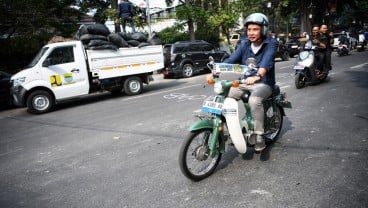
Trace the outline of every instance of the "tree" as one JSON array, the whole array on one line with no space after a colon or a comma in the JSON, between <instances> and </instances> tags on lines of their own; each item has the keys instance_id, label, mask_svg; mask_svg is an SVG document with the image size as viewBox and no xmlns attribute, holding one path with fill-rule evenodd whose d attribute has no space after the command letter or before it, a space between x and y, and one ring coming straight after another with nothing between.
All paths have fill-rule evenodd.
<instances>
[{"instance_id":1,"label":"tree","mask_svg":"<svg viewBox=\"0 0 368 208\"><path fill-rule=\"evenodd\" d=\"M77 29L77 25L76 23L82 14L77 10L71 7L75 1L73 0L65 0L61 1L57 0L23 0L17 1L7 0L3 0L0 6L0 36L0 58L1 56L0 67L10 72L14 72L17 68L25 66L39 49L44 44L54 35L61 35L69 38Z\"/></svg>"}]
</instances>

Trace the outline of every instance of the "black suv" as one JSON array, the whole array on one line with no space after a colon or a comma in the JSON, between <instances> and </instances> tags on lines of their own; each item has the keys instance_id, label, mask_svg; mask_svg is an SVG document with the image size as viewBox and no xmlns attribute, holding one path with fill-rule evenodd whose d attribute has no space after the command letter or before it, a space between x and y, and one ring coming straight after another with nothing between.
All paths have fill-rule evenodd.
<instances>
[{"instance_id":1,"label":"black suv","mask_svg":"<svg viewBox=\"0 0 368 208\"><path fill-rule=\"evenodd\" d=\"M208 70L207 65L210 56L214 57L215 62L223 62L229 55L227 52L218 50L211 44L205 41L201 40L195 41L180 41L173 44L167 46L165 53L165 68L163 72L165 78L172 76L177 77L190 77L204 70Z\"/></svg>"}]
</instances>

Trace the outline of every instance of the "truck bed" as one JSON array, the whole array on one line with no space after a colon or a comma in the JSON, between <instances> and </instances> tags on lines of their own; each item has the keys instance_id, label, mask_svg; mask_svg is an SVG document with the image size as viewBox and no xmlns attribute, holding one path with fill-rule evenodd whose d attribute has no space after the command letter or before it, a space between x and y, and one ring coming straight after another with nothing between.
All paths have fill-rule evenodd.
<instances>
[{"instance_id":1,"label":"truck bed","mask_svg":"<svg viewBox=\"0 0 368 208\"><path fill-rule=\"evenodd\" d=\"M92 77L97 77L100 79L138 74L152 72L164 68L164 64L163 49L161 45L155 45L153 46L147 46L139 48L138 47L124 48L120 48L116 51L112 50L86 50L89 67L90 72L92 73Z\"/></svg>"}]
</instances>

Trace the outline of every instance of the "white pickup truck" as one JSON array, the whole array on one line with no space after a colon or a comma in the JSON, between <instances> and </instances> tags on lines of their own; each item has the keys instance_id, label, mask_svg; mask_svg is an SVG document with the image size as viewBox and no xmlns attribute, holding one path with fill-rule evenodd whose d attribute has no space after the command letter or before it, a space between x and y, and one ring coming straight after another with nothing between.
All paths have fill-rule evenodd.
<instances>
[{"instance_id":1,"label":"white pickup truck","mask_svg":"<svg viewBox=\"0 0 368 208\"><path fill-rule=\"evenodd\" d=\"M154 71L162 69L164 65L163 49L161 45L157 45L141 47L121 48L117 50L86 50L81 41L69 41L65 42L53 43L44 46L36 56L27 68L12 76L11 80L12 84L11 92L14 100L14 104L18 106L27 106L30 113L39 114L51 111L56 103L73 98L84 96L97 91L106 90L115 93L123 91L128 95L133 95L141 93L144 83L148 84L152 80L152 75Z\"/></svg>"}]
</instances>

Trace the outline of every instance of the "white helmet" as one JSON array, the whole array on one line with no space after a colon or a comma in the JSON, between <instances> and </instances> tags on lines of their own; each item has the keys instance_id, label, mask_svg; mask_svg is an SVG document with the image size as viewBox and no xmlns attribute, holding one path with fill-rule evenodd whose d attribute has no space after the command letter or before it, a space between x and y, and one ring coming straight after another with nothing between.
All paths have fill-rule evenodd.
<instances>
[{"instance_id":1,"label":"white helmet","mask_svg":"<svg viewBox=\"0 0 368 208\"><path fill-rule=\"evenodd\" d=\"M253 23L262 26L262 30L261 33L263 37L267 37L266 36L268 32L268 29L269 23L268 19L264 14L260 13L253 13L248 16L245 21L245 27L247 28L250 23Z\"/></svg>"}]
</instances>

